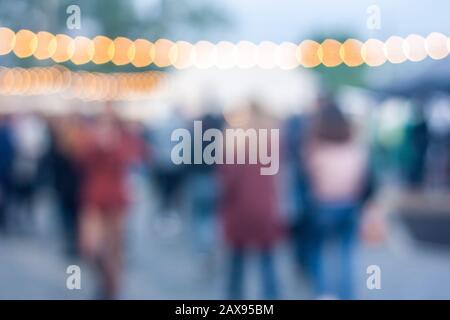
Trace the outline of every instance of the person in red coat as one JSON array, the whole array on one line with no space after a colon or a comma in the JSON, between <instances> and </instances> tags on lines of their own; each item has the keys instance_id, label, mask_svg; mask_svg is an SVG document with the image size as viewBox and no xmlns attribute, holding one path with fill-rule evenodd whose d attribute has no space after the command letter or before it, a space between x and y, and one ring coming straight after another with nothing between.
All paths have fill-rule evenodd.
<instances>
[{"instance_id":1,"label":"person in red coat","mask_svg":"<svg viewBox=\"0 0 450 320\"><path fill-rule=\"evenodd\" d=\"M130 151L127 136L123 130L123 126L117 117L109 110L97 119L90 138L86 143L81 156L82 174L81 199L82 210L81 219L81 249L83 254L89 258L97 265L103 284L100 298L109 299L115 298L118 292L122 261L122 251L124 216L127 205L126 182L126 173L130 160Z\"/></svg>"},{"instance_id":2,"label":"person in red coat","mask_svg":"<svg viewBox=\"0 0 450 320\"><path fill-rule=\"evenodd\" d=\"M229 245L235 248L245 248L268 249L272 248L280 238L282 230L276 192L275 176L264 176L260 174L261 165L243 164L245 165L224 165L220 167L222 187L224 192L221 209L224 235L226 240Z\"/></svg>"},{"instance_id":3,"label":"person in red coat","mask_svg":"<svg viewBox=\"0 0 450 320\"><path fill-rule=\"evenodd\" d=\"M277 175L261 175L262 164L256 164L225 164L219 166L220 185L222 193L220 205L221 223L225 239L231 251L231 266L228 293L229 299L242 299L243 295L244 261L251 250L258 252L261 268L264 297L268 299L274 299L278 297L278 287L275 273L273 253L275 246L281 238L283 231L283 225L279 209L276 184ZM247 123L246 127L255 129L266 128L270 126L261 113L258 106L252 105L250 111L252 121ZM273 142L269 140L269 146ZM247 147L247 158L249 149Z\"/></svg>"}]
</instances>

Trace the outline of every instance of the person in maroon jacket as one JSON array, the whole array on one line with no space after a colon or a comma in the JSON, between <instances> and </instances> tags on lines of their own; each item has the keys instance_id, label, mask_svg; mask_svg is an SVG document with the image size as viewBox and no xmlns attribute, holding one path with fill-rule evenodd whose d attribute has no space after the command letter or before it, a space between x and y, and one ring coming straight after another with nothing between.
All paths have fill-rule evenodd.
<instances>
[{"instance_id":1,"label":"person in maroon jacket","mask_svg":"<svg viewBox=\"0 0 450 320\"><path fill-rule=\"evenodd\" d=\"M220 206L221 220L225 239L231 250L231 260L228 299L243 299L244 262L250 250L255 250L259 254L264 297L268 299L274 299L278 297L278 287L275 273L273 251L274 247L281 238L283 229L281 216L279 211L276 184L276 175L261 175L261 164L225 164L219 166L220 185L222 193ZM247 128L268 128L269 125L256 105L252 105L250 114L252 121L247 124ZM247 157L249 148L246 148ZM271 141L268 141L270 147Z\"/></svg>"}]
</instances>

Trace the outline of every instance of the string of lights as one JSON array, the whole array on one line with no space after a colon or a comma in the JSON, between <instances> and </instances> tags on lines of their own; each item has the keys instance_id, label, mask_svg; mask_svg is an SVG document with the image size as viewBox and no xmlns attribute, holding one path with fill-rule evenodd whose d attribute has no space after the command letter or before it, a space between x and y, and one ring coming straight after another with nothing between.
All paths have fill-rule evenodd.
<instances>
[{"instance_id":1,"label":"string of lights","mask_svg":"<svg viewBox=\"0 0 450 320\"><path fill-rule=\"evenodd\" d=\"M74 72L60 65L49 67L17 68L10 68L0 67L0 95L7 96L36 96L43 95L58 94L65 98L75 98L90 101L99 101L132 100L144 98L155 89L165 77L165 73L158 71L151 71L131 73L98 73L82 71Z\"/></svg>"},{"instance_id":2,"label":"string of lights","mask_svg":"<svg viewBox=\"0 0 450 320\"><path fill-rule=\"evenodd\" d=\"M206 41L200 41L194 44L183 41L174 42L167 39L160 39L154 42L143 39L131 40L122 36L112 39L99 35L92 39L81 36L73 38L64 34L54 35L45 31L36 33L24 29L17 32L3 26L0 30L0 55L14 54L20 58L34 57L39 60L52 59L56 64L70 61L76 65L81 65L89 63L100 64L111 62L118 66L130 64L138 68L146 67L152 64L160 68L171 67L182 69L193 67L204 69L215 67L220 69L260 67L266 69L276 68L291 69L301 66L311 68L319 66L334 67L344 64L350 67L355 67L365 64L372 67L381 66L387 62L398 64L407 61L419 62L429 57L436 60L446 58L450 52L450 38L443 34L434 32L425 37L413 34L406 37L392 36L384 42L376 39L370 39L364 42L351 38L343 42L332 39L327 39L321 43L311 40L305 40L299 44L285 42L278 44L266 41L256 44L246 41L241 41L235 44L227 41L222 41L216 44Z\"/></svg>"}]
</instances>

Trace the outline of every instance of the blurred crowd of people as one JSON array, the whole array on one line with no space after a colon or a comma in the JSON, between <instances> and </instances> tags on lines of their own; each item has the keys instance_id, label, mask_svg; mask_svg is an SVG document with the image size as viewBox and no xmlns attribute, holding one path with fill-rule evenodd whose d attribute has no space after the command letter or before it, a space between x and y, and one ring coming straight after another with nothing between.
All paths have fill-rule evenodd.
<instances>
[{"instance_id":1,"label":"blurred crowd of people","mask_svg":"<svg viewBox=\"0 0 450 320\"><path fill-rule=\"evenodd\" d=\"M35 113L18 113L0 116L0 228L3 233L25 232L28 225L33 225L34 202L41 186L52 186L59 211L68 254L85 257L98 272L101 284L97 298L109 299L118 297L123 263L124 221L128 213L130 191L125 181L131 170L143 167L142 173L157 189L158 213L167 220L188 214L193 229L192 242L199 252L208 258L221 248L218 234L222 234L229 258L226 298L245 299L245 265L250 253L258 255L263 298L274 299L283 297L278 275L275 251L280 241L288 241L293 249L299 269L308 278L315 298L354 299L352 279L353 253L364 208L377 190L385 167L391 166L390 157L408 166L399 165L406 184L416 186L423 184L427 166L426 159L439 163L444 185L449 186L449 132L434 139L419 105L413 122L404 127L401 141L389 132L376 131L374 137L366 138L356 130L353 122L330 97L321 97L313 111L279 121L268 115L260 104L254 102L238 110L235 116L207 113L201 117L204 129L215 128L222 130L229 126L248 128L281 128L281 169L279 175L265 176L260 174L261 164L175 165L170 158L173 143L169 137L175 128L191 128L194 120L183 117L181 112L173 112L168 119L150 127L144 124L121 119L109 103L98 116L74 114L53 117ZM240 119L236 125L230 119Z\"/></svg>"}]
</instances>

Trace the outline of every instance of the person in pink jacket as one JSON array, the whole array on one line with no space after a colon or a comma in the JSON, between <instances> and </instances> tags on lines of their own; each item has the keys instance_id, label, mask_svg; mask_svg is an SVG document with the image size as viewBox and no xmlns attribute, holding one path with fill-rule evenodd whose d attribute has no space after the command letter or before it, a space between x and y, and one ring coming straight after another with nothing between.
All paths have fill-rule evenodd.
<instances>
[{"instance_id":1,"label":"person in pink jacket","mask_svg":"<svg viewBox=\"0 0 450 320\"><path fill-rule=\"evenodd\" d=\"M309 225L310 237L308 241L308 262L315 294L320 298L352 299L352 255L360 213L367 188L368 176L368 158L365 149L356 139L349 122L335 104L331 103L320 108L311 125L307 143L307 148L304 158L309 184L312 203L312 211L309 216Z\"/></svg>"}]
</instances>

